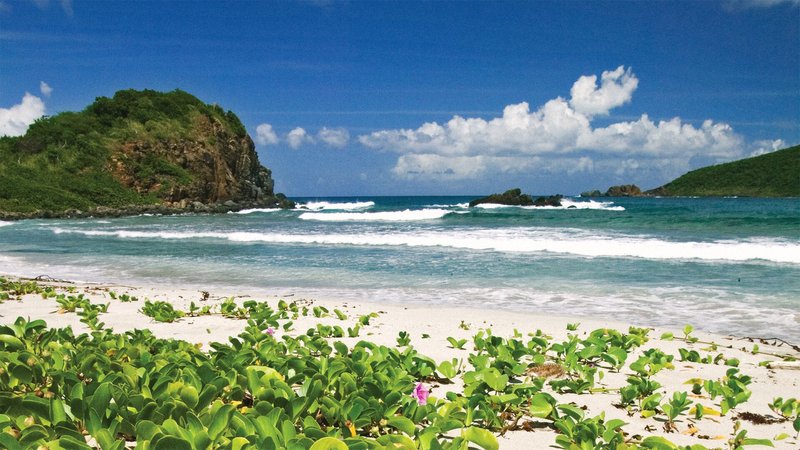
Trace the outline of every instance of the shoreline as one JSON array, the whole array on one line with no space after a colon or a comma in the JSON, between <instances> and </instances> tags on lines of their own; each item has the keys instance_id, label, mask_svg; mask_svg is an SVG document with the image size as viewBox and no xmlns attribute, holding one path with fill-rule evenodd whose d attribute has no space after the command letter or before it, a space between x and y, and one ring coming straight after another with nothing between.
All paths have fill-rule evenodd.
<instances>
[{"instance_id":1,"label":"shoreline","mask_svg":"<svg viewBox=\"0 0 800 450\"><path fill-rule=\"evenodd\" d=\"M778 355L800 360L800 352L796 345L777 341L770 342L690 331L694 343L682 339L683 331L648 327L638 329L646 333L648 341L633 351L618 371L598 364L597 369L604 375L593 380L594 390L581 393L557 392L548 385L554 378L548 378L543 389L561 402L570 402L585 410L588 417L603 413L607 419L623 419L625 431L633 436L661 436L679 445L699 444L711 448L726 446L736 422L740 420L751 438L772 439L775 448L797 448L799 441L790 422L759 424L748 422L745 417L775 420L779 418L768 406L776 397L795 398L800 390L800 373L796 363L774 364L782 359ZM359 337L326 338L329 342L340 341L350 346L363 339L395 349L403 331L416 351L440 363L454 358L467 367L476 334L525 340L530 335L546 335L553 344L573 337L588 340L593 330L609 328L625 333L632 330L628 324L604 320L454 307L382 304L338 299L309 299L300 294L282 297L260 288L205 292L192 287L126 286L112 284L74 283L62 280L36 282L69 295L83 294L94 304L109 304L107 312L99 314L99 320L116 333L147 327L159 338L184 340L209 352L212 342L226 342L243 331L247 321L223 317L219 312L220 306L231 298L239 307L247 300L266 301L273 309L279 301L294 302L314 312L297 318L289 330L276 329L276 335L297 336L318 325L346 328L356 327L360 318L375 313L361 329ZM640 412L614 406L620 402L619 388L625 386L627 377L633 374L629 365L648 349L658 349L674 357L671 369L662 370L652 376L660 385L664 403L675 393L691 391L693 386L684 384L689 379L722 380L734 359L740 372L753 378L748 388L753 392L748 401L734 408L724 416L707 416L697 421L687 413L675 421L675 430L667 432L662 414L642 418ZM20 300L5 300L0 306L0 324L9 324L19 316L45 320L49 328L72 327L75 333L90 332L77 314L59 312L59 304L52 298L44 299L38 294L27 294ZM511 431L499 438L500 449L516 450L553 447L557 434L552 428L541 427L531 431ZM193 301L197 307L208 306L214 314L183 318L171 323L159 323L141 313L146 300L168 302L178 310L187 311ZM464 384L459 375L452 384L431 384L432 395L443 397L445 392L460 392ZM700 357L723 355L714 365L681 360L681 350L697 352ZM700 403L713 410L719 410L721 398L689 393L693 404ZM136 301L120 301L122 295L137 297ZM314 307L327 309L317 317ZM460 349L447 339L463 342ZM346 319L338 318L333 310L339 310ZM672 340L661 337L672 332ZM789 435L779 440L773 440L783 434Z\"/></svg>"}]
</instances>

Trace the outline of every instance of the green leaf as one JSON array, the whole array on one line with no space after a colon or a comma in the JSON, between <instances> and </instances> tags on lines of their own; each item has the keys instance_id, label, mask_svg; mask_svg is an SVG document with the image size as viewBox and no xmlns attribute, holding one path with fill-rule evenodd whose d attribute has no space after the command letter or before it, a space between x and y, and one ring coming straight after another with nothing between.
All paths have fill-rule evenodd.
<instances>
[{"instance_id":1,"label":"green leaf","mask_svg":"<svg viewBox=\"0 0 800 450\"><path fill-rule=\"evenodd\" d=\"M670 441L662 437L656 436L651 436L644 439L641 444L642 448L657 450L676 450L678 447Z\"/></svg>"},{"instance_id":2,"label":"green leaf","mask_svg":"<svg viewBox=\"0 0 800 450\"><path fill-rule=\"evenodd\" d=\"M25 348L24 343L18 338L12 335L2 334L0 337L0 343L4 343L5 349L10 350L21 350Z\"/></svg>"},{"instance_id":3,"label":"green leaf","mask_svg":"<svg viewBox=\"0 0 800 450\"><path fill-rule=\"evenodd\" d=\"M19 444L14 437L5 432L0 434L0 445L3 446L9 450L23 450Z\"/></svg>"},{"instance_id":4,"label":"green leaf","mask_svg":"<svg viewBox=\"0 0 800 450\"><path fill-rule=\"evenodd\" d=\"M774 447L773 443L768 439L745 438L743 442L743 445L759 445L763 446Z\"/></svg>"},{"instance_id":5,"label":"green leaf","mask_svg":"<svg viewBox=\"0 0 800 450\"><path fill-rule=\"evenodd\" d=\"M63 450L94 450L85 443L85 441L79 440L72 436L63 436L59 439L58 443Z\"/></svg>"},{"instance_id":6,"label":"green leaf","mask_svg":"<svg viewBox=\"0 0 800 450\"><path fill-rule=\"evenodd\" d=\"M492 389L496 391L503 391L507 385L509 380L508 375L502 374L495 368L491 368L482 372L484 380L488 386Z\"/></svg>"},{"instance_id":7,"label":"green leaf","mask_svg":"<svg viewBox=\"0 0 800 450\"><path fill-rule=\"evenodd\" d=\"M444 376L449 379L453 379L457 375L456 370L451 361L442 361L436 369Z\"/></svg>"},{"instance_id":8,"label":"green leaf","mask_svg":"<svg viewBox=\"0 0 800 450\"><path fill-rule=\"evenodd\" d=\"M529 412L531 416L541 418L547 418L551 415L553 411L553 407L552 403L548 400L549 395L541 393L537 393L532 398L531 396Z\"/></svg>"},{"instance_id":9,"label":"green leaf","mask_svg":"<svg viewBox=\"0 0 800 450\"><path fill-rule=\"evenodd\" d=\"M401 431L406 434L410 436L414 436L416 430L416 426L414 422L406 417L402 416L394 416L388 419L388 425Z\"/></svg>"},{"instance_id":10,"label":"green leaf","mask_svg":"<svg viewBox=\"0 0 800 450\"><path fill-rule=\"evenodd\" d=\"M199 402L199 397L198 392L196 388L190 385L186 385L181 388L180 395L181 400L192 410Z\"/></svg>"},{"instance_id":11,"label":"green leaf","mask_svg":"<svg viewBox=\"0 0 800 450\"><path fill-rule=\"evenodd\" d=\"M485 450L499 450L499 444L496 437L489 431L485 429L474 427L469 427L462 432L462 437L471 442L481 447Z\"/></svg>"},{"instance_id":12,"label":"green leaf","mask_svg":"<svg viewBox=\"0 0 800 450\"><path fill-rule=\"evenodd\" d=\"M95 411L101 419L105 418L105 413L111 399L111 384L107 382L103 382L95 391L90 402L90 409Z\"/></svg>"},{"instance_id":13,"label":"green leaf","mask_svg":"<svg viewBox=\"0 0 800 450\"><path fill-rule=\"evenodd\" d=\"M237 437L232 440L231 446L231 450L240 450L245 446L249 444L249 442L246 438L242 437Z\"/></svg>"},{"instance_id":14,"label":"green leaf","mask_svg":"<svg viewBox=\"0 0 800 450\"><path fill-rule=\"evenodd\" d=\"M212 441L216 441L216 440L228 425L231 416L235 408L231 404L227 404L219 408L213 416L208 428L208 434Z\"/></svg>"},{"instance_id":15,"label":"green leaf","mask_svg":"<svg viewBox=\"0 0 800 450\"><path fill-rule=\"evenodd\" d=\"M35 415L46 420L50 421L50 402L43 398L33 396L29 394L29 395L24 398L21 403L23 407Z\"/></svg>"},{"instance_id":16,"label":"green leaf","mask_svg":"<svg viewBox=\"0 0 800 450\"><path fill-rule=\"evenodd\" d=\"M137 440L152 440L155 435L160 431L159 426L149 420L140 420L136 425L136 434Z\"/></svg>"},{"instance_id":17,"label":"green leaf","mask_svg":"<svg viewBox=\"0 0 800 450\"><path fill-rule=\"evenodd\" d=\"M317 441L311 446L309 450L348 450L348 446L344 442L332 437L323 437Z\"/></svg>"},{"instance_id":18,"label":"green leaf","mask_svg":"<svg viewBox=\"0 0 800 450\"><path fill-rule=\"evenodd\" d=\"M379 444L387 446L384 448L395 450L417 450L417 445L415 445L414 441L403 435L389 434L391 435L383 435L376 439ZM351 443L350 450L354 448Z\"/></svg>"},{"instance_id":19,"label":"green leaf","mask_svg":"<svg viewBox=\"0 0 800 450\"><path fill-rule=\"evenodd\" d=\"M191 443L188 441L179 437L173 436L163 436L154 442L153 450L193 450Z\"/></svg>"}]
</instances>

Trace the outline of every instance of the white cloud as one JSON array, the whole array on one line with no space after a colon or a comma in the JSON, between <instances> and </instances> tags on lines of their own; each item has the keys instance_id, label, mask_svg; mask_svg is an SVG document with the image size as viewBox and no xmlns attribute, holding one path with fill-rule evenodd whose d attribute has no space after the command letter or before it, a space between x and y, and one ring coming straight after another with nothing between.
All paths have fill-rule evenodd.
<instances>
[{"instance_id":1,"label":"white cloud","mask_svg":"<svg viewBox=\"0 0 800 450\"><path fill-rule=\"evenodd\" d=\"M40 98L26 92L21 102L8 108L0 108L0 135L11 136L19 136L24 134L27 130L30 124L45 114L45 104Z\"/></svg>"},{"instance_id":2,"label":"white cloud","mask_svg":"<svg viewBox=\"0 0 800 450\"><path fill-rule=\"evenodd\" d=\"M264 145L272 145L277 144L279 140L277 135L273 129L272 125L267 123L263 123L258 125L256 129L256 139L259 144Z\"/></svg>"},{"instance_id":3,"label":"white cloud","mask_svg":"<svg viewBox=\"0 0 800 450\"><path fill-rule=\"evenodd\" d=\"M66 16L72 17L74 16L74 12L72 2L72 0L61 0L61 4L63 11L68 15Z\"/></svg>"},{"instance_id":4,"label":"white cloud","mask_svg":"<svg viewBox=\"0 0 800 450\"><path fill-rule=\"evenodd\" d=\"M348 131L343 128L330 128L324 127L317 133L317 138L321 141L330 146L338 148L343 148L349 141L350 136Z\"/></svg>"},{"instance_id":5,"label":"white cloud","mask_svg":"<svg viewBox=\"0 0 800 450\"><path fill-rule=\"evenodd\" d=\"M63 11L65 12L68 17L73 17L74 13L72 0L60 0L59 2ZM37 8L44 11L49 8L50 2L49 0L31 0L31 2L35 4Z\"/></svg>"},{"instance_id":6,"label":"white cloud","mask_svg":"<svg viewBox=\"0 0 800 450\"><path fill-rule=\"evenodd\" d=\"M40 91L42 95L46 97L50 97L51 93L53 92L53 88L49 86L46 82L42 81L40 81Z\"/></svg>"},{"instance_id":7,"label":"white cloud","mask_svg":"<svg viewBox=\"0 0 800 450\"><path fill-rule=\"evenodd\" d=\"M758 156L788 147L785 141L781 139L777 139L775 140L764 140L754 141L751 145L752 150L749 156Z\"/></svg>"},{"instance_id":8,"label":"white cloud","mask_svg":"<svg viewBox=\"0 0 800 450\"><path fill-rule=\"evenodd\" d=\"M768 8L780 5L787 4L793 6L800 6L800 0L727 0L723 3L727 9L733 11L755 8Z\"/></svg>"},{"instance_id":9,"label":"white cloud","mask_svg":"<svg viewBox=\"0 0 800 450\"><path fill-rule=\"evenodd\" d=\"M601 76L601 84L598 89L596 75L582 76L574 83L570 91L571 97L570 104L574 110L588 117L595 115L607 115L611 109L630 102L633 93L638 86L638 80L632 73L630 68L626 69L620 65L615 71L604 71Z\"/></svg>"},{"instance_id":10,"label":"white cloud","mask_svg":"<svg viewBox=\"0 0 800 450\"><path fill-rule=\"evenodd\" d=\"M312 137L306 132L306 130L300 127L296 127L287 134L286 139L289 144L293 149L297 149L306 143L313 143L314 141Z\"/></svg>"},{"instance_id":11,"label":"white cloud","mask_svg":"<svg viewBox=\"0 0 800 450\"><path fill-rule=\"evenodd\" d=\"M695 155L723 160L742 155L744 140L727 124L707 120L699 126L683 122L679 117L655 122L645 113L636 121L614 123L603 127L592 127L592 119L630 101L639 81L631 71L621 66L615 70L603 72L598 86L596 76L582 76L573 84L570 101L557 96L533 112L527 102L505 106L502 116L490 119L455 116L444 124L428 122L415 129L396 129L382 130L358 137L359 142L369 148L400 153L394 171L400 177L436 176L457 179L477 178L486 172L521 172L534 166L540 157L564 163L547 163L546 168L554 170L585 171L595 168L598 159L637 160L637 167L645 168L649 159L653 166L673 168L679 166L678 159L687 161ZM635 166L627 161L625 170L632 170ZM594 159L580 160L590 152ZM665 164L664 159L675 162Z\"/></svg>"}]
</instances>

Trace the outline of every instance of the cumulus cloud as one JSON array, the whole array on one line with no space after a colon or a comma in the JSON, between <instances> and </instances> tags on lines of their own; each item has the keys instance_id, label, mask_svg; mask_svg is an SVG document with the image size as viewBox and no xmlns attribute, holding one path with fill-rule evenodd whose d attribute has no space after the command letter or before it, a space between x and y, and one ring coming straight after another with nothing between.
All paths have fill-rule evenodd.
<instances>
[{"instance_id":1,"label":"cumulus cloud","mask_svg":"<svg viewBox=\"0 0 800 450\"><path fill-rule=\"evenodd\" d=\"M313 143L314 139L301 127L296 127L287 134L286 139L288 143L291 148L296 149L307 143Z\"/></svg>"},{"instance_id":2,"label":"cumulus cloud","mask_svg":"<svg viewBox=\"0 0 800 450\"><path fill-rule=\"evenodd\" d=\"M597 158L635 160L649 159L651 165L676 166L664 163L664 158L671 161L688 160L697 155L723 160L742 155L743 139L727 124L707 120L697 127L678 118L654 121L645 113L638 120L613 123L604 127L592 127L594 117L608 114L611 109L630 102L639 81L630 68L621 67L603 72L599 79L593 75L580 77L572 86L570 100L558 97L533 110L526 102L505 106L502 116L489 119L455 116L446 123L428 122L415 129L398 129L382 130L357 137L359 142L368 148L400 154L394 170L395 175L404 177L435 176L456 179L477 178L487 171L502 172L519 172L541 167L540 158L546 159L545 167L555 170L590 170L595 167ZM624 166L627 171L633 169L634 165L628 161ZM638 161L639 166L647 165L647 161ZM587 153L594 155L594 159L587 159Z\"/></svg>"},{"instance_id":3,"label":"cumulus cloud","mask_svg":"<svg viewBox=\"0 0 800 450\"><path fill-rule=\"evenodd\" d=\"M754 141L751 145L751 149L750 156L758 156L788 147L785 141L781 139L777 139L775 140L762 140Z\"/></svg>"},{"instance_id":4,"label":"cumulus cloud","mask_svg":"<svg viewBox=\"0 0 800 450\"><path fill-rule=\"evenodd\" d=\"M571 96L570 105L575 111L589 117L596 115L607 115L611 109L627 103L631 101L632 95L638 86L638 80L632 73L630 68L626 69L620 65L615 71L604 71L601 76L601 83L598 88L596 75L581 76L573 85L570 92Z\"/></svg>"},{"instance_id":5,"label":"cumulus cloud","mask_svg":"<svg viewBox=\"0 0 800 450\"><path fill-rule=\"evenodd\" d=\"M343 128L330 128L324 127L318 132L317 137L319 140L332 147L339 148L346 146L350 138L349 132Z\"/></svg>"},{"instance_id":6,"label":"cumulus cloud","mask_svg":"<svg viewBox=\"0 0 800 450\"><path fill-rule=\"evenodd\" d=\"M24 134L27 130L30 124L45 114L45 103L38 97L26 92L21 102L8 108L0 108L0 135L9 136L19 136Z\"/></svg>"},{"instance_id":7,"label":"cumulus cloud","mask_svg":"<svg viewBox=\"0 0 800 450\"><path fill-rule=\"evenodd\" d=\"M279 140L277 135L273 129L272 125L267 123L263 123L258 125L256 129L256 139L259 144L264 145L272 145L277 144Z\"/></svg>"},{"instance_id":8,"label":"cumulus cloud","mask_svg":"<svg viewBox=\"0 0 800 450\"><path fill-rule=\"evenodd\" d=\"M40 81L40 91L42 95L46 97L50 97L51 93L53 92L53 88L49 86L46 82L42 81Z\"/></svg>"}]
</instances>

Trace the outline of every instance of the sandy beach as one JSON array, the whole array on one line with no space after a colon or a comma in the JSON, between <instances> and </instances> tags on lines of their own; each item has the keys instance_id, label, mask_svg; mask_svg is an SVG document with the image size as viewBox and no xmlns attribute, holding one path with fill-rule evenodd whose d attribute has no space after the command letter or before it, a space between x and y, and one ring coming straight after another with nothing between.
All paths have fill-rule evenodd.
<instances>
[{"instance_id":1,"label":"sandy beach","mask_svg":"<svg viewBox=\"0 0 800 450\"><path fill-rule=\"evenodd\" d=\"M775 448L796 449L800 444L791 422L781 418L768 406L776 397L797 398L800 393L800 370L793 358L800 358L797 347L785 342L714 335L693 331L690 336L698 342L685 342L682 330L649 329L647 342L635 349L618 372L604 364L598 364L598 375L594 388L581 394L556 392L546 382L543 388L561 403L571 403L584 410L588 418L604 412L606 421L621 418L626 424L622 429L631 436L663 436L679 446L699 444L710 448L727 448L736 423L748 430L747 437L772 440ZM296 336L319 324L353 328L361 316L376 313L357 338L330 338L351 346L362 339L390 347L398 346L397 337L406 331L413 347L438 363L455 358L469 368L468 358L473 351L473 335L490 332L493 336L525 338L538 332L555 343L568 340L570 335L585 340L593 330L608 328L628 333L630 324L563 316L543 316L492 310L414 306L383 305L377 297L373 302L356 302L332 299L304 298L301 292L277 295L266 290L241 289L236 292L205 292L190 288L77 284L61 281L39 283L70 295L84 294L92 303L109 304L107 312L100 315L99 320L117 333L144 328L151 330L157 337L183 340L208 349L211 342L224 342L242 332L247 321L227 318L217 313L220 304L232 297L238 305L247 300L265 301L274 307L279 301L294 302L312 309L316 306L326 308L331 314L298 316L289 332L278 327L275 338L285 334ZM674 357L671 366L654 374L651 379L659 382L664 403L676 392L688 392L692 406L699 402L707 410L720 411L721 396L711 399L706 391L693 395L691 379L716 380L723 379L733 360L738 360L739 373L752 377L750 398L721 416L708 414L698 420L686 411L667 427L663 413L645 419L635 408L629 412L620 405L620 388L626 385L626 378L634 373L629 366L638 357L654 347ZM90 331L76 313L63 312L55 299L29 293L18 300L5 300L0 307L0 323L9 324L19 317L45 320L50 328L72 327L76 334ZM498 438L501 450L517 450L555 447L556 432L544 420L529 417L533 431L509 431ZM210 307L211 315L181 318L172 323L158 323L140 311L147 300L170 302L176 309L187 311L191 304ZM431 395L441 399L448 391L463 392L462 372L449 384L430 382ZM697 351L701 356L722 354L715 363L682 361L680 349ZM467 340L462 349L456 348L448 341L449 337ZM343 320L332 313L337 308L347 317ZM124 302L118 298L124 294L137 300ZM547 381L566 377L558 374ZM664 338L665 333L672 333L673 339ZM519 361L533 367L532 361Z\"/></svg>"}]
</instances>

